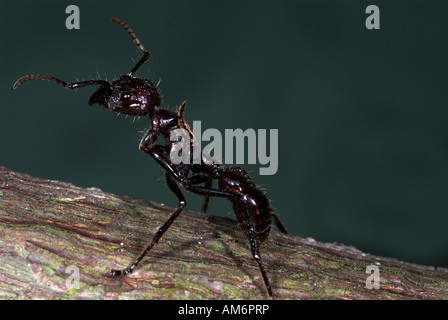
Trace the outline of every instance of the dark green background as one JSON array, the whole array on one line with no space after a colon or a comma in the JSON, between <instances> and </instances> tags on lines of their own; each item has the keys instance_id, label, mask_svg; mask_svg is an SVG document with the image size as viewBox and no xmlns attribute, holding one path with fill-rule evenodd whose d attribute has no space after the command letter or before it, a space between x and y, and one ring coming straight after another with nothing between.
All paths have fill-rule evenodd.
<instances>
[{"instance_id":1,"label":"dark green background","mask_svg":"<svg viewBox=\"0 0 448 320\"><path fill-rule=\"evenodd\" d=\"M10 89L16 78L29 73L44 73L72 81L106 74L110 79L128 72L140 54L121 27L109 21L116 14L128 23L153 56L140 70L138 75L159 81L164 97L163 107L174 110L185 98L189 103L186 113L187 121L202 120L202 128L279 129L279 170L275 176L258 176L258 166L247 166L256 182L264 186L270 199L293 234L322 241L346 243L368 252L422 264L448 267L448 128L448 2L420 1L371 2L359 1L269 1L97 1L93 2L65 1L0 1L0 165L39 177L67 181L85 187L98 187L105 191L141 197L175 206L177 201L164 184L162 171L151 158L137 149L142 131L150 125L145 117L137 121L86 104L94 88L85 88L72 92L45 81L27 83L14 92ZM81 12L81 30L65 29L65 7L70 4L78 5ZM381 11L381 29L369 31L365 28L366 6L377 4ZM212 199L210 213L232 216L231 207L225 199ZM188 195L188 209L199 210L201 201L196 195Z\"/></svg>"}]
</instances>

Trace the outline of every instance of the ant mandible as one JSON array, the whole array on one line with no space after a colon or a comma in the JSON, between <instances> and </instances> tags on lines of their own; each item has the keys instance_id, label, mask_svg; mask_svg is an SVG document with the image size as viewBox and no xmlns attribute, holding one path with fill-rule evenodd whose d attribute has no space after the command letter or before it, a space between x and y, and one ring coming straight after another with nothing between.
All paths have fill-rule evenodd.
<instances>
[{"instance_id":1,"label":"ant mandible","mask_svg":"<svg viewBox=\"0 0 448 320\"><path fill-rule=\"evenodd\" d=\"M190 149L194 144L194 136L184 119L185 101L181 105L177 113L165 109L157 108L161 103L161 98L156 87L150 80L134 77L134 73L149 59L150 53L146 50L127 24L119 18L113 16L112 21L117 23L124 28L143 55L129 73L112 82L104 80L90 80L78 82L68 83L51 76L39 74L29 74L18 79L13 85L13 89L17 89L22 84L30 80L46 80L60 85L70 90L82 87L97 85L101 85L89 99L89 105L95 104L119 113L135 116L149 116L151 120L151 126L141 140L139 148L153 157L165 171L165 179L168 186L178 199L178 207L165 223L155 234L150 244L143 252L128 268L121 270L112 270L109 275L113 277L125 276L134 270L139 263L160 239L186 206L186 202L179 185L191 192L206 197L201 211L206 212L210 197L223 197L229 199L233 205L233 210L241 227L248 238L253 257L258 264L269 298L273 299L272 290L259 251L260 244L269 236L272 218L280 231L287 234L286 229L272 209L269 201L264 192L259 189L244 169L237 167L223 168L212 161L209 155L202 155L200 163L185 163L173 164L170 158L170 152L180 141L171 141L170 136L173 130L181 129L190 137ZM155 144L158 137L162 137L166 140L164 145ZM215 179L219 185L217 189L212 188L212 183ZM194 152L190 152L191 159Z\"/></svg>"}]
</instances>

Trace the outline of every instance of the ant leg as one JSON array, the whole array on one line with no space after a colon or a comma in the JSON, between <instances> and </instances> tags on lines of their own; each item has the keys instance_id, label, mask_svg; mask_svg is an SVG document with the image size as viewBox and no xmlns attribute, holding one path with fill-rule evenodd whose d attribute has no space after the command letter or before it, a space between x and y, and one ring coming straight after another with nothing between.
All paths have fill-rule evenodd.
<instances>
[{"instance_id":1,"label":"ant leg","mask_svg":"<svg viewBox=\"0 0 448 320\"><path fill-rule=\"evenodd\" d=\"M255 231L253 223L253 221L251 220L247 205L248 204L245 204L246 212L246 218L248 226L248 236L252 254L254 258L258 264L260 271L261 272L266 289L267 289L270 300L273 300L273 296L268 277L264 268L258 246L258 242L255 235Z\"/></svg>"},{"instance_id":2,"label":"ant leg","mask_svg":"<svg viewBox=\"0 0 448 320\"><path fill-rule=\"evenodd\" d=\"M126 275L133 271L133 270L139 263L147 254L151 250L155 244L157 244L164 234L179 215L185 206L186 202L184 197L181 191L178 186L174 181L170 173L166 172L165 175L166 182L168 186L171 190L177 197L179 201L179 206L177 209L170 217L163 226L158 229L152 240L150 244L143 252L134 262L134 263L127 268L122 270L112 270L110 274L113 277L117 277Z\"/></svg>"},{"instance_id":3,"label":"ant leg","mask_svg":"<svg viewBox=\"0 0 448 320\"><path fill-rule=\"evenodd\" d=\"M207 211L210 199L210 196L205 196L204 202L201 211L202 213L206 213L206 211ZM212 180L211 179L207 179L205 183L205 188L211 189L212 184Z\"/></svg>"},{"instance_id":4,"label":"ant leg","mask_svg":"<svg viewBox=\"0 0 448 320\"><path fill-rule=\"evenodd\" d=\"M158 133L151 129L149 129L142 138L139 145L139 149L144 152L147 153L156 160L156 161L165 171L170 173L177 181L182 182L186 182L187 180L186 178L182 178L179 173L175 171L173 167L169 161L169 157L166 153L164 147L155 144L158 137Z\"/></svg>"},{"instance_id":5,"label":"ant leg","mask_svg":"<svg viewBox=\"0 0 448 320\"><path fill-rule=\"evenodd\" d=\"M188 182L191 184L196 184L205 183L205 188L210 189L211 189L212 185L212 179L206 176L202 175L195 175L188 179ZM208 206L210 198L211 197L206 195L204 199L204 202L201 211L202 213L206 213Z\"/></svg>"},{"instance_id":6,"label":"ant leg","mask_svg":"<svg viewBox=\"0 0 448 320\"><path fill-rule=\"evenodd\" d=\"M273 212L272 215L273 220L280 232L285 234L289 234L289 233L286 228L283 222L282 222L277 214Z\"/></svg>"},{"instance_id":7,"label":"ant leg","mask_svg":"<svg viewBox=\"0 0 448 320\"><path fill-rule=\"evenodd\" d=\"M238 194L234 193L211 188L195 186L193 185L182 183L183 186L189 191L196 194L211 197L215 196L218 197L223 197L229 199L229 200L238 198L239 200L240 196Z\"/></svg>"}]
</instances>

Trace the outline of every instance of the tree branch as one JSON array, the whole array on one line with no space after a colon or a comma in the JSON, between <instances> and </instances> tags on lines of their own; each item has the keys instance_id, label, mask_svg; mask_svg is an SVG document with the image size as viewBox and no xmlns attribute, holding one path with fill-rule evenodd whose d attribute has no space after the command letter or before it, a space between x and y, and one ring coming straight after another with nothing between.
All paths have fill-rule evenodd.
<instances>
[{"instance_id":1,"label":"tree branch","mask_svg":"<svg viewBox=\"0 0 448 320\"><path fill-rule=\"evenodd\" d=\"M245 236L234 220L186 210L174 223L160 242L132 274L122 278L110 278L105 275L112 269L126 267L138 256L150 241L156 229L164 223L174 210L146 200L106 193L94 188L85 189L63 182L41 179L0 167L0 298L45 299L238 299L266 299L267 295L257 265L253 260ZM281 299L441 299L448 297L448 270L420 266L366 254L352 247L273 233L260 250L275 297ZM366 268L370 265L379 266L380 289L366 289Z\"/></svg>"}]
</instances>

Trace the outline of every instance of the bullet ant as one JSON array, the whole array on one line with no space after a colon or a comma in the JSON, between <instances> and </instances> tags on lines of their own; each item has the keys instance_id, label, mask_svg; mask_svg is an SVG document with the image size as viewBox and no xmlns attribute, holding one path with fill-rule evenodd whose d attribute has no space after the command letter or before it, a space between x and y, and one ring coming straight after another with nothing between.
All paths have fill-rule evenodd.
<instances>
[{"instance_id":1,"label":"bullet ant","mask_svg":"<svg viewBox=\"0 0 448 320\"><path fill-rule=\"evenodd\" d=\"M150 244L136 260L128 267L122 270L112 270L109 276L116 277L125 276L134 270L139 263L160 239L186 206L186 202L179 185L183 186L186 190L205 197L202 211L206 212L210 197L223 197L229 199L232 203L234 212L240 225L248 239L253 257L258 264L269 298L273 299L270 283L262 262L259 247L268 236L271 229L271 219L275 222L280 232L287 233L286 229L271 208L269 200L265 195L255 184L245 170L239 167L223 168L212 161L210 156L201 155L203 161L175 164L171 162L170 153L179 141L171 141L170 136L174 130L182 129L189 137L191 151L194 144L194 136L184 119L185 101L181 105L177 113L165 109L157 108L161 103L161 98L156 87L151 81L133 76L143 63L149 59L150 53L146 50L127 24L119 18L113 16L112 21L117 23L124 28L143 55L129 73L112 82L104 80L90 80L78 82L68 83L51 76L39 74L29 74L18 79L13 85L13 89L17 89L22 84L30 80L46 80L62 86L70 90L82 87L97 85L101 85L92 95L89 100L89 105L95 104L119 113L135 116L149 116L151 120L151 126L141 140L139 148L154 158L159 165L165 170L165 179L168 186L178 199L178 207L165 223L155 234ZM156 144L158 137L162 137L166 140L164 145ZM212 188L213 181L217 181L218 189ZM191 160L194 153L190 152Z\"/></svg>"}]
</instances>

